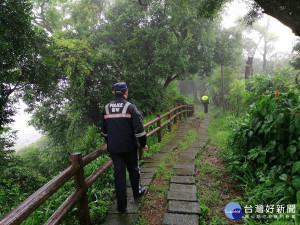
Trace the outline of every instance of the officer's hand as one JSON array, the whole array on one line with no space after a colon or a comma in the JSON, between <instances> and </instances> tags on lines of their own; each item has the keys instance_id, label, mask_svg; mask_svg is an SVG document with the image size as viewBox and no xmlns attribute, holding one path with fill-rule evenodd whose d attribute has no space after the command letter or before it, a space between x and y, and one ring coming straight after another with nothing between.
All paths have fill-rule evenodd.
<instances>
[{"instance_id":1,"label":"officer's hand","mask_svg":"<svg viewBox=\"0 0 300 225\"><path fill-rule=\"evenodd\" d=\"M142 150L145 151L149 148L148 147L146 144L143 148L142 146Z\"/></svg>"}]
</instances>

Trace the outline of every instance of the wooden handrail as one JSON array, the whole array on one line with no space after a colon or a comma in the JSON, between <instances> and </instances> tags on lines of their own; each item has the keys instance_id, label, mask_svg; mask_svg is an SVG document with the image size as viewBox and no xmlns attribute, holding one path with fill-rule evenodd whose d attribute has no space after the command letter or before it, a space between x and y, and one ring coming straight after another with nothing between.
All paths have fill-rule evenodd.
<instances>
[{"instance_id":1,"label":"wooden handrail","mask_svg":"<svg viewBox=\"0 0 300 225\"><path fill-rule=\"evenodd\" d=\"M29 197L0 220L0 224L3 225L15 224L19 224L23 221L34 211L62 186L73 177L80 168L79 166L75 167L74 166L70 166L61 173L55 177Z\"/></svg>"},{"instance_id":2,"label":"wooden handrail","mask_svg":"<svg viewBox=\"0 0 300 225\"><path fill-rule=\"evenodd\" d=\"M107 146L106 144L95 150L84 157L79 159L75 159L79 153L74 153L70 156L73 157L73 164L51 180L7 214L2 218L0 220L0 225L15 225L19 224L23 221L41 205L53 194L68 181L73 177L75 178L75 190L56 211L48 220L45 224L58 224L63 218L72 208L77 203L79 206L82 216L80 216L80 220L81 224L89 224L85 220L89 221L89 216L85 215L88 211L87 203L85 199L81 200L85 196L89 187L112 165L111 158L107 161L87 178L84 180L83 173L83 168L103 154L107 152ZM161 115L157 114L156 118L144 124L145 129L156 122L157 126L152 130L147 133L148 137L158 132L158 139L160 142L162 128L167 125L170 132L171 128L171 123L172 121L176 122L177 118L181 115L185 115L189 116L193 114L194 110L194 105L181 105L169 110L165 113ZM166 117L169 119L162 123L161 120ZM175 114L171 116L172 112ZM74 163L78 160L78 163ZM81 217L86 217L85 219Z\"/></svg>"},{"instance_id":3,"label":"wooden handrail","mask_svg":"<svg viewBox=\"0 0 300 225\"><path fill-rule=\"evenodd\" d=\"M107 153L107 146L106 144L102 146L96 150L90 153L84 157L83 158L83 162L84 166L85 166L96 159L101 155L105 153Z\"/></svg>"}]
</instances>

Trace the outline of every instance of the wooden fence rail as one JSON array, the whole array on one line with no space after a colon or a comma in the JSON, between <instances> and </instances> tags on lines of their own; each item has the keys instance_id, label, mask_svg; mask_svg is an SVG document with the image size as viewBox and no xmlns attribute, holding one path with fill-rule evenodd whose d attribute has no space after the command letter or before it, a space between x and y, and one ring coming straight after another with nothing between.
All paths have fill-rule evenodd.
<instances>
[{"instance_id":1,"label":"wooden fence rail","mask_svg":"<svg viewBox=\"0 0 300 225\"><path fill-rule=\"evenodd\" d=\"M107 152L107 145L105 144L93 152L92 152L84 157L82 157L81 153L75 153L71 154L72 165L55 177L29 197L11 211L0 220L0 225L16 225L22 222L69 180L74 177L75 190L45 223L46 225L58 224L63 218L72 208L76 204L77 204L79 215L81 225L90 225L90 219L87 196L87 190L112 164L111 159L107 161L87 178L84 178L84 167L96 159L101 155ZM158 114L156 118L144 124L144 129L155 123L156 123L156 127L147 133L148 137L156 133L157 135L158 141L161 141L162 129L164 126L168 125L168 131L171 131L171 122L176 123L177 118L181 119L181 115L190 116L194 113L194 105L180 105L168 111L162 115ZM168 119L162 123L162 119L166 117Z\"/></svg>"}]
</instances>

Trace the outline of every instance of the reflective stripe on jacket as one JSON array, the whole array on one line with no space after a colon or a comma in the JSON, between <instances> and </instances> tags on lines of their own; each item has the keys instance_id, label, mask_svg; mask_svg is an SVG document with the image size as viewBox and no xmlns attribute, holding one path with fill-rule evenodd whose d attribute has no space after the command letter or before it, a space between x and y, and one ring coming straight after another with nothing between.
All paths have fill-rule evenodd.
<instances>
[{"instance_id":1,"label":"reflective stripe on jacket","mask_svg":"<svg viewBox=\"0 0 300 225\"><path fill-rule=\"evenodd\" d=\"M104 107L102 118L102 122L101 127L103 136L106 138L109 152L114 153L119 153L133 151L137 149L141 145L143 148L146 144L146 133L142 124L143 118L139 111L137 109L135 105L127 101L122 97L116 97L115 99Z\"/></svg>"}]
</instances>

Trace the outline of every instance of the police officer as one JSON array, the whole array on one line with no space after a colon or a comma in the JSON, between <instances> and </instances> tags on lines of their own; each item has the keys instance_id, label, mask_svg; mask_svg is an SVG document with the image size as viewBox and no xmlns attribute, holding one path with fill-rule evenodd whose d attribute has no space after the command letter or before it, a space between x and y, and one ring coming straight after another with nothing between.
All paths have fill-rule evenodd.
<instances>
[{"instance_id":1,"label":"police officer","mask_svg":"<svg viewBox=\"0 0 300 225\"><path fill-rule=\"evenodd\" d=\"M208 112L208 107L209 101L208 96L206 96L204 95L201 99L201 101L204 107L204 113L207 114Z\"/></svg>"},{"instance_id":2,"label":"police officer","mask_svg":"<svg viewBox=\"0 0 300 225\"><path fill-rule=\"evenodd\" d=\"M117 209L121 212L125 212L127 205L126 180L126 166L128 171L132 189L135 198L142 196L145 192L146 188L140 185L140 174L138 161L139 159L138 150L141 146L144 152L148 148L146 144L147 137L142 123L143 117L137 109L135 105L125 100L128 98L128 89L125 82L120 82L113 85L113 93L116 97L113 101L106 105L103 111L102 122L101 129L102 127L102 134L105 138L107 143L109 153L112 159L114 167L114 178L117 203Z\"/></svg>"}]
</instances>

